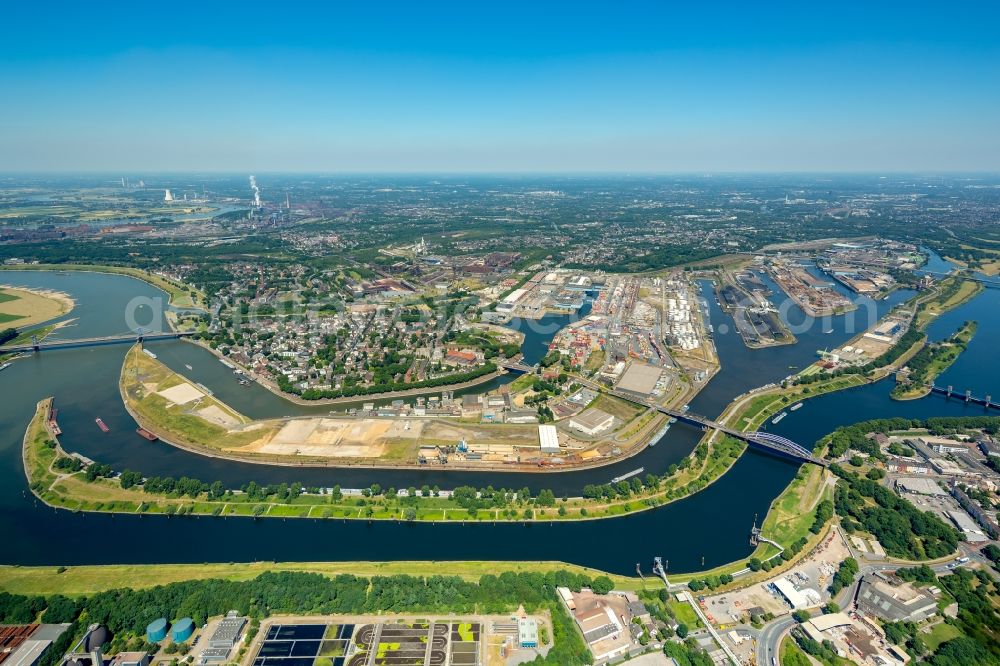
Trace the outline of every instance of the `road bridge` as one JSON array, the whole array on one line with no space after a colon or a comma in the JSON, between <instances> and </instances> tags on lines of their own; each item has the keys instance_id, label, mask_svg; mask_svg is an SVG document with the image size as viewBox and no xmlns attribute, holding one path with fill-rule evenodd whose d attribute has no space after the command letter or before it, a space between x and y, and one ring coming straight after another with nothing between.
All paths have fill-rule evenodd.
<instances>
[{"instance_id":1,"label":"road bridge","mask_svg":"<svg viewBox=\"0 0 1000 666\"><path fill-rule=\"evenodd\" d=\"M38 341L32 337L32 343L6 346L0 346L0 354L28 352L39 352L49 350L76 348L161 340L177 339L194 335L194 332L138 332L125 335L120 335L45 342Z\"/></svg>"},{"instance_id":2,"label":"road bridge","mask_svg":"<svg viewBox=\"0 0 1000 666\"><path fill-rule=\"evenodd\" d=\"M512 371L524 373L533 373L537 368L537 366L531 366L526 364L522 361L506 360L498 363L497 366Z\"/></svg>"},{"instance_id":3,"label":"road bridge","mask_svg":"<svg viewBox=\"0 0 1000 666\"><path fill-rule=\"evenodd\" d=\"M706 430L715 430L744 441L749 445L761 450L800 461L818 465L824 467L828 466L828 462L814 456L811 452L795 442L775 434L760 431L746 432L732 428L716 421L687 411L668 408L648 400L644 400L632 394L613 388L609 393L614 396L630 402L642 405L660 412L687 424L694 425ZM595 390L605 390L593 381L574 376L575 381Z\"/></svg>"}]
</instances>

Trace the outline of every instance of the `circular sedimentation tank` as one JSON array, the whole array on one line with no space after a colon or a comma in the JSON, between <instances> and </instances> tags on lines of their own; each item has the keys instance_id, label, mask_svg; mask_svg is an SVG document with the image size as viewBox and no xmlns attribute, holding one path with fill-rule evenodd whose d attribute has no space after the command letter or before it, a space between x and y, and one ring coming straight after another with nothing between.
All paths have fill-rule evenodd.
<instances>
[{"instance_id":1,"label":"circular sedimentation tank","mask_svg":"<svg viewBox=\"0 0 1000 666\"><path fill-rule=\"evenodd\" d=\"M176 621L173 625L172 630L172 638L174 642L182 642L191 637L194 631L194 624L192 618L186 617Z\"/></svg>"},{"instance_id":2,"label":"circular sedimentation tank","mask_svg":"<svg viewBox=\"0 0 1000 666\"><path fill-rule=\"evenodd\" d=\"M146 630L147 639L149 642L156 643L162 641L167 636L167 620L164 618L160 618L148 624Z\"/></svg>"}]
</instances>

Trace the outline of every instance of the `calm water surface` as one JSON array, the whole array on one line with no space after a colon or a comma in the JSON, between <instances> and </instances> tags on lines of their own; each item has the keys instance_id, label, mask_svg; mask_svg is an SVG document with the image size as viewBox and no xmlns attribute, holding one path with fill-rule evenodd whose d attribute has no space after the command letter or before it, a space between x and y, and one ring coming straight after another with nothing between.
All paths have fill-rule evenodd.
<instances>
[{"instance_id":1,"label":"calm water surface","mask_svg":"<svg viewBox=\"0 0 1000 666\"><path fill-rule=\"evenodd\" d=\"M584 484L602 482L638 467L659 473L689 453L702 433L677 423L657 445L628 460L601 469L549 474L445 472L428 470L338 470L266 466L210 459L140 439L117 393L117 380L127 345L48 352L19 360L0 374L0 531L11 536L0 553L0 563L34 564L135 563L277 560L289 561L426 559L561 560L628 574L657 555L669 559L674 572L714 566L745 556L751 551L747 537L754 515L764 516L772 500L795 474L796 465L750 450L715 484L698 494L662 508L617 519L557 524L447 524L79 514L44 507L29 492L21 463L21 439L36 402L50 394L56 397L64 447L119 469L132 468L149 475L191 476L236 487L250 480L261 482L299 481L307 485L361 487L377 482L386 487L471 485L554 490L557 495L578 495ZM723 369L691 403L691 411L715 417L734 397L754 387L781 379L815 360L816 350L838 346L866 325L859 315L837 317L797 333L797 345L748 351L712 295L710 283L702 284ZM132 310L131 322L154 329L162 325L153 314L166 296L148 284L122 275L24 272L3 273L4 283L63 290L77 299L77 307L66 318L74 322L56 332L55 337L74 338L125 333L130 328L124 312ZM816 398L770 429L808 446L839 425L875 417L980 414L983 409L936 397L904 403L889 400L891 381ZM328 412L329 406L296 406L255 385L243 388L215 357L191 343L172 341L148 345L171 367L212 388L216 395L250 416L263 417ZM967 318L980 321L979 334L940 382L999 396L998 362L992 349L1000 322L1000 290L988 289L973 301L935 321L928 330L933 340L948 336ZM544 355L548 339L567 318L552 318L526 330L525 354L530 363ZM785 307L793 325L805 318L775 286L774 304ZM869 306L877 316L910 296L906 291ZM102 434L93 422L99 415L112 430Z\"/></svg>"}]
</instances>

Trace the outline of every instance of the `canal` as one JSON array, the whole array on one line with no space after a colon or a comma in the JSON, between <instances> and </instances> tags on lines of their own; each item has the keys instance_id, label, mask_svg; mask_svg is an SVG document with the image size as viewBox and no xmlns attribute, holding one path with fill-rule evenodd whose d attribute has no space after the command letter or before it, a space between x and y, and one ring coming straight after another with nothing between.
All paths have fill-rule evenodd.
<instances>
[{"instance_id":1,"label":"canal","mask_svg":"<svg viewBox=\"0 0 1000 666\"><path fill-rule=\"evenodd\" d=\"M80 514L46 508L29 492L21 464L21 438L36 401L51 394L56 397L64 447L119 469L132 468L148 475L189 476L237 487L252 479L262 483L299 481L305 485L363 487L377 481L384 487L475 485L514 488L550 488L558 495L578 495L584 484L601 482L641 466L659 474L689 453L702 433L677 423L658 444L627 460L600 469L547 474L448 472L425 470L346 470L266 466L211 459L139 438L117 392L117 380L127 345L48 352L18 360L0 374L0 480L0 530L9 535L0 562L22 564L82 564L274 560L279 561L428 559L433 560L561 560L625 574L658 555L670 560L674 572L714 566L746 556L751 551L747 537L754 515L764 516L772 500L794 476L796 465L749 450L726 475L701 493L658 509L609 520L546 524L449 524ZM837 347L867 325L867 316L878 316L911 295L901 290L883 301L865 304L859 312L799 327L806 317L774 285L774 301L794 326L798 344L748 351L705 283L701 284L723 369L691 403L692 411L714 417L736 396L756 386L777 381L814 361L817 349ZM156 329L160 323L153 314L165 296L152 286L129 277L94 273L23 272L2 273L4 283L67 291L78 303L54 338L75 338L125 333L130 322ZM889 400L890 381L811 399L771 430L808 446L839 425L876 417L950 415L983 412L936 396L904 403ZM256 385L240 386L226 367L207 351L183 341L150 344L163 362L211 388L219 398L254 417L326 413L330 407L292 404ZM1000 324L1000 290L987 289L974 300L931 324L931 338L946 337L966 319L978 319L981 328L968 350L939 381L983 393L1000 390L990 385L1000 365L988 344ZM529 362L540 355L565 316L530 327L521 322ZM93 421L99 415L112 430L102 434Z\"/></svg>"}]
</instances>

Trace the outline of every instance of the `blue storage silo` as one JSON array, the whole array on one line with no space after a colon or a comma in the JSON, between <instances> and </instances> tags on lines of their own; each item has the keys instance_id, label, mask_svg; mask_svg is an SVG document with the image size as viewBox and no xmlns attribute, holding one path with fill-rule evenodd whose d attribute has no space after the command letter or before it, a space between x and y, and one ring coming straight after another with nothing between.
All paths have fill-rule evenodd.
<instances>
[{"instance_id":1,"label":"blue storage silo","mask_svg":"<svg viewBox=\"0 0 1000 666\"><path fill-rule=\"evenodd\" d=\"M172 630L172 637L173 641L178 643L183 642L190 638L194 631L194 624L192 618L186 617L176 621L173 625Z\"/></svg>"},{"instance_id":2,"label":"blue storage silo","mask_svg":"<svg viewBox=\"0 0 1000 666\"><path fill-rule=\"evenodd\" d=\"M167 620L164 618L160 618L148 624L146 630L147 640L152 643L156 643L162 641L167 636Z\"/></svg>"}]
</instances>

